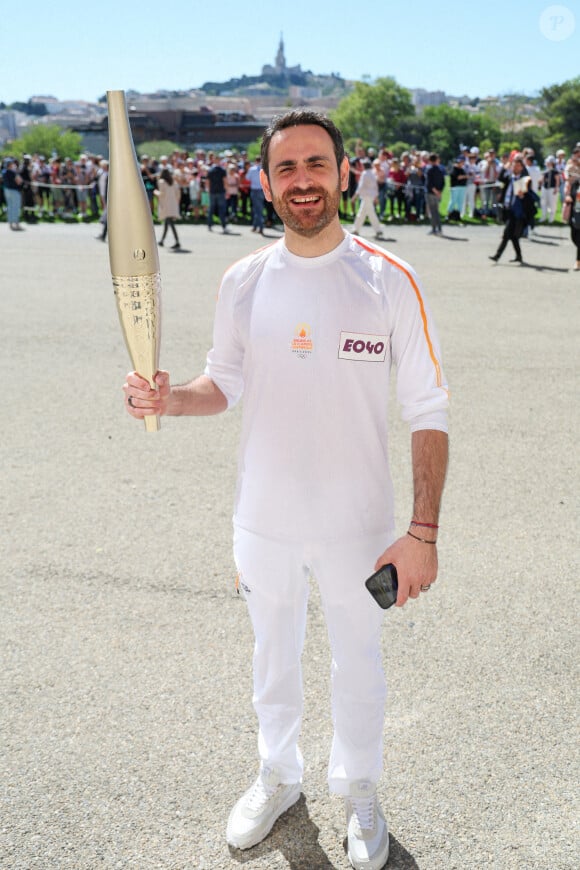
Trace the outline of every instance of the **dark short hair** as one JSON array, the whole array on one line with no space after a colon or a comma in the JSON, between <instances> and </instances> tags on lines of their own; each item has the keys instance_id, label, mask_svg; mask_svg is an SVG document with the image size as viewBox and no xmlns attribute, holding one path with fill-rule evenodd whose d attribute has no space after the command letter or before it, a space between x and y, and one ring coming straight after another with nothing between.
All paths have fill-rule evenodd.
<instances>
[{"instance_id":1,"label":"dark short hair","mask_svg":"<svg viewBox=\"0 0 580 870\"><path fill-rule=\"evenodd\" d=\"M326 116L318 112L306 109L297 109L274 117L262 136L261 149L261 155L262 167L268 177L269 173L269 148L271 140L277 132L291 127L311 125L323 128L329 135L332 140L338 168L340 169L345 153L342 135L334 123Z\"/></svg>"}]
</instances>

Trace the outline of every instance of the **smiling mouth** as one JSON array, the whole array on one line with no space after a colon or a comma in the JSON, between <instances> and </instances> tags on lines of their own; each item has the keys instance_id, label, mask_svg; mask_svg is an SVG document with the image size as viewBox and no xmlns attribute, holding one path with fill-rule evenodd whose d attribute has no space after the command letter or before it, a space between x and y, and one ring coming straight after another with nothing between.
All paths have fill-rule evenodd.
<instances>
[{"instance_id":1,"label":"smiling mouth","mask_svg":"<svg viewBox=\"0 0 580 870\"><path fill-rule=\"evenodd\" d=\"M294 204L301 204L306 205L318 202L320 199L320 195L307 195L305 196L291 197L291 202Z\"/></svg>"}]
</instances>

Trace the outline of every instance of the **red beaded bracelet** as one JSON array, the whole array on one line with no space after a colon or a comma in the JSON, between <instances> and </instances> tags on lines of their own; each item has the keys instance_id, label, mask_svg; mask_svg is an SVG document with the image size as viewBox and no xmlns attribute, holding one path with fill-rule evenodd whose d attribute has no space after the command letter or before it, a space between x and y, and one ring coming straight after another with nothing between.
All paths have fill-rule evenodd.
<instances>
[{"instance_id":1,"label":"red beaded bracelet","mask_svg":"<svg viewBox=\"0 0 580 870\"><path fill-rule=\"evenodd\" d=\"M419 521L412 520L410 524L411 525L413 525L421 527L425 527L434 529L438 529L440 527L436 524L428 523L417 522Z\"/></svg>"}]
</instances>

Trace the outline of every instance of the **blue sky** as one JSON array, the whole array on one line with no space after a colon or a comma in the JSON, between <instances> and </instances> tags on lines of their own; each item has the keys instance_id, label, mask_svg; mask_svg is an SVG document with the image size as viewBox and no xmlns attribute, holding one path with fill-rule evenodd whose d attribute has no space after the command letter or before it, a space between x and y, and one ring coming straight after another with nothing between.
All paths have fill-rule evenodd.
<instances>
[{"instance_id":1,"label":"blue sky","mask_svg":"<svg viewBox=\"0 0 580 870\"><path fill-rule=\"evenodd\" d=\"M215 5L187 0L114 0L99 0L97 4L54 9L43 0L28 0L22 15L15 6L2 20L12 33L3 37L0 52L0 102L26 101L32 95L49 94L61 99L95 100L109 89L149 91L198 87L208 80L221 81L244 74L257 76L265 63L273 63L281 32L284 38L287 63L318 73L336 72L348 79L392 75L404 87L446 91L450 95L486 96L516 91L533 94L543 87L580 75L580 0L556 4L540 0L485 0L481 3L373 0L343 3L338 0L287 0L283 3L255 0L248 3L223 0Z\"/></svg>"}]
</instances>

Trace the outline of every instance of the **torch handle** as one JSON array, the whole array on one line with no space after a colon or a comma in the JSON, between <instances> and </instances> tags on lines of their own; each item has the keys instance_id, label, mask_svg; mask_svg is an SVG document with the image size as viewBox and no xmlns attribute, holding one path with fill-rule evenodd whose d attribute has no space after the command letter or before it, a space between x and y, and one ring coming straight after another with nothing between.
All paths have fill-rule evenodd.
<instances>
[{"instance_id":1,"label":"torch handle","mask_svg":"<svg viewBox=\"0 0 580 870\"><path fill-rule=\"evenodd\" d=\"M147 432L154 432L159 431L160 427L160 419L158 415L153 416L148 416L144 417L145 424L145 428Z\"/></svg>"}]
</instances>

